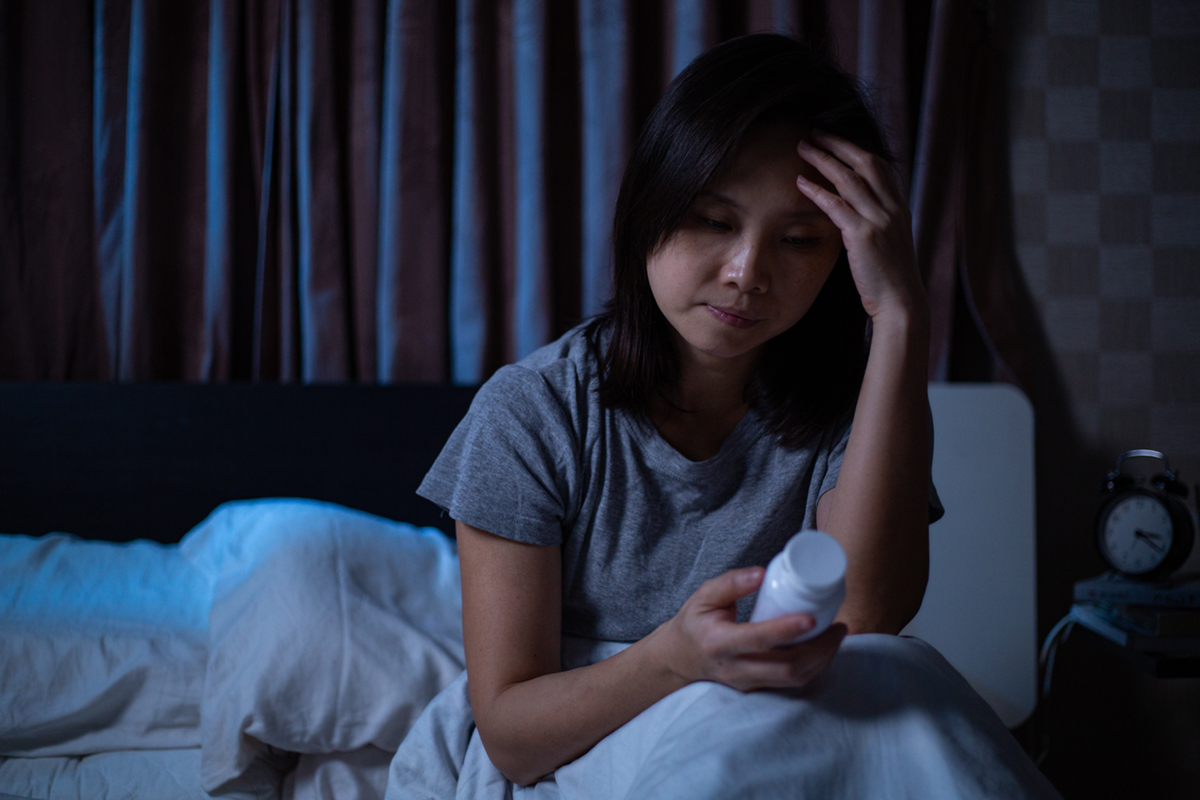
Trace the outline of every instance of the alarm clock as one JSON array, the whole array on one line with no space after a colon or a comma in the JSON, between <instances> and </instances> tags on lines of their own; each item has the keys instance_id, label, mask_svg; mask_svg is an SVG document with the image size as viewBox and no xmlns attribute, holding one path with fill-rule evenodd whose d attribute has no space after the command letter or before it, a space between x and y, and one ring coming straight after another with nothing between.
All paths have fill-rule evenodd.
<instances>
[{"instance_id":1,"label":"alarm clock","mask_svg":"<svg viewBox=\"0 0 1200 800\"><path fill-rule=\"evenodd\" d=\"M1187 487L1171 472L1166 457L1160 452L1152 450L1130 450L1119 456L1116 469L1107 475L1103 489L1106 495L1096 520L1096 542L1102 558L1116 571L1130 578L1153 581L1165 578L1182 565L1191 553L1195 536L1193 521L1183 499L1187 494ZM1124 461L1133 458L1153 458L1162 461L1163 471L1143 482L1123 472Z\"/></svg>"}]
</instances>

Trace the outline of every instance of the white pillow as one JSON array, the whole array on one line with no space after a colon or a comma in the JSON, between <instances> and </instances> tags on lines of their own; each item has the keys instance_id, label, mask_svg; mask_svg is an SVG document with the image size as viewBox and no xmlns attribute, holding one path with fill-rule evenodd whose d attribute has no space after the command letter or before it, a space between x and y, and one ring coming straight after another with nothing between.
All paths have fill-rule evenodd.
<instances>
[{"instance_id":1,"label":"white pillow","mask_svg":"<svg viewBox=\"0 0 1200 800\"><path fill-rule=\"evenodd\" d=\"M212 577L197 569L191 560L182 558L176 547L143 540L121 543L87 540L65 533L52 533L42 536L0 535L0 612L4 620L44 623L147 625L203 631L207 626L207 615L212 593Z\"/></svg>"},{"instance_id":2,"label":"white pillow","mask_svg":"<svg viewBox=\"0 0 1200 800\"><path fill-rule=\"evenodd\" d=\"M459 573L454 543L437 529L420 529L329 504L294 499L227 503L184 540L182 550L201 569L217 577L209 618L210 653L201 710L202 786L211 793L240 777L264 745L297 753L351 752L369 745L393 752L427 702L463 670Z\"/></svg>"},{"instance_id":3,"label":"white pillow","mask_svg":"<svg viewBox=\"0 0 1200 800\"><path fill-rule=\"evenodd\" d=\"M31 756L79 755L110 750L193 747L199 744L200 697L207 658L207 617L213 583L173 548L141 540L124 544L82 540L64 533L37 537L0 535L0 754Z\"/></svg>"}]
</instances>

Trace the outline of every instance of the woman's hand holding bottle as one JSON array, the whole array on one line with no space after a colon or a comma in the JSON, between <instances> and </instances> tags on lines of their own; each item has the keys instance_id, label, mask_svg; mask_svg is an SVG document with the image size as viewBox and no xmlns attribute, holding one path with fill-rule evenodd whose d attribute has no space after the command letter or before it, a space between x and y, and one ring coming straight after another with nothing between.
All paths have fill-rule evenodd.
<instances>
[{"instance_id":1,"label":"woman's hand holding bottle","mask_svg":"<svg viewBox=\"0 0 1200 800\"><path fill-rule=\"evenodd\" d=\"M819 636L798 644L786 644L812 628L815 622L809 614L790 614L762 622L736 623L736 601L759 588L764 576L762 567L731 570L702 584L673 618L651 634L668 669L684 684L702 680L713 681L744 691L773 688L798 688L807 684L825 670L832 661L847 630L845 625L835 624Z\"/></svg>"}]
</instances>

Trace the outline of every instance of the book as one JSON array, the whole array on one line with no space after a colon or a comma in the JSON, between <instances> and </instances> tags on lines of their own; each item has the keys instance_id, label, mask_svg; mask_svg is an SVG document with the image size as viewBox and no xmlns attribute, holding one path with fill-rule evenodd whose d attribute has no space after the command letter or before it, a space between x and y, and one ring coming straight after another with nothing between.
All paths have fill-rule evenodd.
<instances>
[{"instance_id":1,"label":"book","mask_svg":"<svg viewBox=\"0 0 1200 800\"><path fill-rule=\"evenodd\" d=\"M1110 608L1113 616L1125 626L1150 635L1165 637L1200 637L1200 608L1194 609L1132 605L1115 605Z\"/></svg>"},{"instance_id":2,"label":"book","mask_svg":"<svg viewBox=\"0 0 1200 800\"><path fill-rule=\"evenodd\" d=\"M1127 628L1104 607L1083 603L1075 603L1068 614L1075 622L1100 635L1119 646L1136 652L1180 656L1200 656L1200 637L1166 637L1151 635Z\"/></svg>"},{"instance_id":3,"label":"book","mask_svg":"<svg viewBox=\"0 0 1200 800\"><path fill-rule=\"evenodd\" d=\"M1152 583L1130 579L1113 572L1108 572L1098 576L1075 582L1073 595L1075 602L1174 608L1179 609L1200 609L1200 576L1193 574L1180 574L1165 582Z\"/></svg>"}]
</instances>

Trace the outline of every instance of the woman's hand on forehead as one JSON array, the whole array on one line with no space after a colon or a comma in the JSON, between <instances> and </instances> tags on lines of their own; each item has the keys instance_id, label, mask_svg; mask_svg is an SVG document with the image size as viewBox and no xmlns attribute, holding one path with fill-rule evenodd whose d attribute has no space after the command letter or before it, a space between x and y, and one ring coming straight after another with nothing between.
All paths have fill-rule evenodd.
<instances>
[{"instance_id":1,"label":"woman's hand on forehead","mask_svg":"<svg viewBox=\"0 0 1200 800\"><path fill-rule=\"evenodd\" d=\"M881 315L921 313L926 306L913 248L910 211L898 188L890 166L885 160L840 137L814 130L810 141L800 140L796 151L834 186L835 192L801 175L796 178L797 188L823 211L841 231L852 274L866 311L874 320Z\"/></svg>"}]
</instances>

